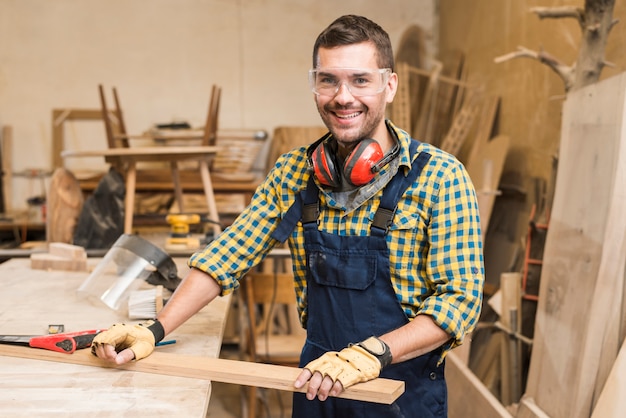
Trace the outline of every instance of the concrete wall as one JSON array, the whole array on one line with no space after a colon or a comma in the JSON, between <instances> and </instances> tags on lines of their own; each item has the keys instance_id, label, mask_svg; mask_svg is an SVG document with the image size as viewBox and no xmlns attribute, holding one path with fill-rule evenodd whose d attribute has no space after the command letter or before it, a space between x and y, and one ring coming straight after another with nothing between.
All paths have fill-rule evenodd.
<instances>
[{"instance_id":1,"label":"concrete wall","mask_svg":"<svg viewBox=\"0 0 626 418\"><path fill-rule=\"evenodd\" d=\"M306 72L311 64L311 52L314 39L324 27L341 14L352 13L368 16L387 29L395 45L407 27L416 23L428 33L436 34L435 0L344 1L316 0L0 0L0 125L12 125L14 134L13 166L15 171L31 168L51 168L51 112L53 108L99 108L97 85L116 86L120 94L129 133L139 133L154 124L183 119L195 126L203 124L207 108L211 84L217 83L223 86L220 128L243 128L272 130L276 125L316 125L321 124L308 89ZM66 125L66 149L105 149L104 129L101 122L71 122ZM14 182L13 207L25 206L26 197L41 193L38 181L16 178ZM106 167L99 160L86 163L72 162L69 168ZM434 35L429 41L428 48L435 53L436 43Z\"/></svg>"}]
</instances>

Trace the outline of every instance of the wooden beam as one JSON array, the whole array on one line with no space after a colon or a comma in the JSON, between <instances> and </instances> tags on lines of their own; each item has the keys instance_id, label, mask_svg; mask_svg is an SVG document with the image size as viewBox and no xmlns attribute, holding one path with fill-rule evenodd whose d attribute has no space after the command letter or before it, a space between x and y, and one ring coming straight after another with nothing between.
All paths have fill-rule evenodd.
<instances>
[{"instance_id":1,"label":"wooden beam","mask_svg":"<svg viewBox=\"0 0 626 418\"><path fill-rule=\"evenodd\" d=\"M496 198L500 194L498 187L506 159L510 144L510 137L503 135L499 135L488 142L468 161L466 167L472 181L475 187L478 201L482 236L484 241L486 235L491 215Z\"/></svg>"},{"instance_id":2,"label":"wooden beam","mask_svg":"<svg viewBox=\"0 0 626 418\"><path fill-rule=\"evenodd\" d=\"M618 214L624 205L622 190L626 188L623 165L626 136L624 132L626 105L626 75L622 74L568 94L564 105L557 181L544 254L531 360L525 396L531 398L547 416L579 418L589 417L592 410L592 401L606 377L603 371L612 365L619 345L618 340L619 327L612 321L620 315L621 308L615 299L622 298L624 281L623 268L626 255L623 251L625 226ZM523 402L520 406L521 413L526 408ZM529 413L518 417L533 416Z\"/></svg>"},{"instance_id":3,"label":"wooden beam","mask_svg":"<svg viewBox=\"0 0 626 418\"><path fill-rule=\"evenodd\" d=\"M581 377L590 377L580 379L574 395L574 410L592 411L618 355L622 341L620 339L621 317L624 286L624 275L626 267L626 130L626 121L623 116L615 122L621 125L620 140L617 148L613 185L606 217L603 247L594 290L588 317L587 331L581 344L583 348L579 364ZM622 96L622 112L626 112L626 100Z\"/></svg>"},{"instance_id":4,"label":"wooden beam","mask_svg":"<svg viewBox=\"0 0 626 418\"><path fill-rule=\"evenodd\" d=\"M13 167L12 163L13 137L13 133L12 126L6 125L2 127L1 148L0 154L2 159L1 165L2 169L2 179L3 185L2 189L4 196L4 213L11 213L13 208L12 201L12 195Z\"/></svg>"},{"instance_id":5,"label":"wooden beam","mask_svg":"<svg viewBox=\"0 0 626 418\"><path fill-rule=\"evenodd\" d=\"M293 384L301 369L283 366L213 358L166 353L154 352L147 358L120 366L116 366L92 355L89 349L80 350L70 355L51 351L11 345L0 345L0 355L38 360L129 370L141 372L209 380L240 385L252 386L296 392L306 392L306 386L302 389L296 389ZM346 389L339 397L349 399L388 404L393 403L404 391L404 382L387 379L380 378L357 384Z\"/></svg>"},{"instance_id":6,"label":"wooden beam","mask_svg":"<svg viewBox=\"0 0 626 418\"><path fill-rule=\"evenodd\" d=\"M622 417L626 408L626 397L623 396L626 391L626 381L623 376L626 376L626 341L622 346L616 361L596 404L591 418L617 418Z\"/></svg>"},{"instance_id":7,"label":"wooden beam","mask_svg":"<svg viewBox=\"0 0 626 418\"><path fill-rule=\"evenodd\" d=\"M484 385L469 368L458 359L453 351L446 358L446 378L449 396L449 418L512 418L512 416L506 409Z\"/></svg>"},{"instance_id":8,"label":"wooden beam","mask_svg":"<svg viewBox=\"0 0 626 418\"><path fill-rule=\"evenodd\" d=\"M521 361L521 345L519 340L510 335L502 335L501 358L501 397L503 405L510 405L518 402L521 396L522 386ZM500 320L504 328L509 330L512 333L520 333L521 320L521 273L517 272L506 272L501 274L500 279L500 290L502 295Z\"/></svg>"}]
</instances>

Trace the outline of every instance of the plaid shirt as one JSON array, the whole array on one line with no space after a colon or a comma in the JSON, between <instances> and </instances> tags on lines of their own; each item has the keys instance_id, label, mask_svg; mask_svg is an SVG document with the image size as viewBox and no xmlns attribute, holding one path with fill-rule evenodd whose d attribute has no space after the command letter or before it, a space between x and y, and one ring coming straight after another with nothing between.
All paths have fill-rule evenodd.
<instances>
[{"instance_id":1,"label":"plaid shirt","mask_svg":"<svg viewBox=\"0 0 626 418\"><path fill-rule=\"evenodd\" d=\"M390 252L391 279L398 299L409 320L420 314L429 315L443 329L451 335L451 341L443 352L461 343L465 334L473 328L480 314L484 272L479 214L474 188L464 167L455 157L423 142L418 149L432 155L421 174L399 201L394 219L386 238ZM239 287L239 279L251 268L260 262L278 242L270 237L286 212L294 202L296 194L305 188L310 174L307 165L306 147L300 147L281 156L264 181L257 189L249 206L216 240L190 258L189 266L206 272L216 279L221 286L224 296ZM374 197L348 213L333 199L332 192L320 192L320 207L319 228L331 234L367 236L382 193L380 189ZM302 322L307 323L306 268L303 229L300 221L288 240L293 262L296 297ZM407 173L411 165L409 150L410 137L407 133L394 127L402 145L399 173Z\"/></svg>"}]
</instances>

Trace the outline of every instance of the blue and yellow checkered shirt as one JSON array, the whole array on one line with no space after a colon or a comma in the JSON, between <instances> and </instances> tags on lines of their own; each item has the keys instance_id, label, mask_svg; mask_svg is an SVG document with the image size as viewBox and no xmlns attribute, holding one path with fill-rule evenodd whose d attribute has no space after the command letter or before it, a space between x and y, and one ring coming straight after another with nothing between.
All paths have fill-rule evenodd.
<instances>
[{"instance_id":1,"label":"blue and yellow checkered shirt","mask_svg":"<svg viewBox=\"0 0 626 418\"><path fill-rule=\"evenodd\" d=\"M473 328L480 314L484 273L481 234L478 207L474 188L464 167L455 157L423 142L418 149L432 155L419 177L400 199L394 219L386 238L390 252L391 278L399 300L409 320L420 314L428 315L453 338L447 348L451 348L461 343L466 333ZM257 189L250 204L232 224L202 251L195 254L189 259L189 266L207 272L221 284L223 296L233 291L239 286L239 279L251 268L259 263L278 242L270 237L295 199L296 194L305 189L310 174L307 165L306 147L300 147L281 156L264 181ZM332 193L320 192L320 207L319 228L331 234L367 236L382 193L381 189L374 197L348 213L333 200ZM293 262L297 302L302 322L306 323L307 315L305 250L302 224L298 224L288 240ZM399 173L408 173L412 162L409 153L410 138L407 133L394 127L402 145Z\"/></svg>"}]
</instances>

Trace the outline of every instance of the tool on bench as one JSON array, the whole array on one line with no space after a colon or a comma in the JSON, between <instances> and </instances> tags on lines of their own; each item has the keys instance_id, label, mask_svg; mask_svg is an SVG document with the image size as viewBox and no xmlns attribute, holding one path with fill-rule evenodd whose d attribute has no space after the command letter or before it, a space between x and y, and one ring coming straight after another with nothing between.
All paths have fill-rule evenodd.
<instances>
[{"instance_id":1,"label":"tool on bench","mask_svg":"<svg viewBox=\"0 0 626 418\"><path fill-rule=\"evenodd\" d=\"M40 336L26 335L0 335L0 344L7 344L29 346L35 348L40 348L70 354L72 354L75 350L90 347L94 337L103 330L88 330L71 333L53 334Z\"/></svg>"},{"instance_id":2,"label":"tool on bench","mask_svg":"<svg viewBox=\"0 0 626 418\"><path fill-rule=\"evenodd\" d=\"M200 215L196 214L170 214L166 216L166 220L171 226L170 236L166 240L165 245L165 249L170 250L179 250L198 249L200 246L200 240L191 236L190 231L190 225L194 224L198 224L202 221Z\"/></svg>"}]
</instances>

